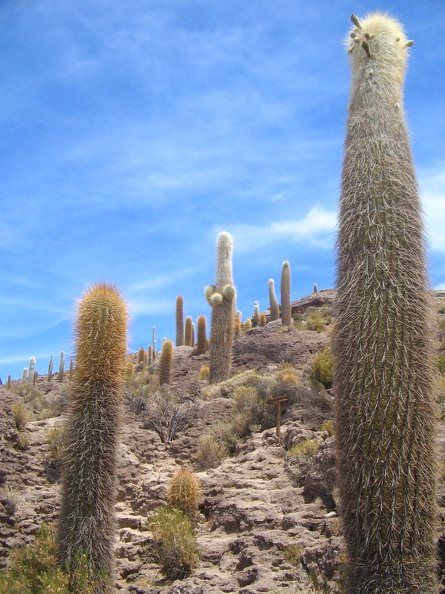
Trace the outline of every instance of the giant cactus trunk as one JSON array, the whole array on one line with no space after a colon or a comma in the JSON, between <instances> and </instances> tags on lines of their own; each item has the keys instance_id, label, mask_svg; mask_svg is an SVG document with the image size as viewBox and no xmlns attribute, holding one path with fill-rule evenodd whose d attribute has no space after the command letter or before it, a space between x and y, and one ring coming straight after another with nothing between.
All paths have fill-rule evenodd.
<instances>
[{"instance_id":1,"label":"giant cactus trunk","mask_svg":"<svg viewBox=\"0 0 445 594\"><path fill-rule=\"evenodd\" d=\"M66 428L66 442L62 491L62 501L57 540L57 555L59 564L72 573L83 555L88 559L91 580L96 583L96 594L112 592L113 559L116 458L122 402L122 388L124 373L127 341L126 336L127 318L126 305L114 288L104 284L99 284L88 291L78 305L76 328L76 365L73 386L70 391L70 408Z\"/></svg>"},{"instance_id":2,"label":"giant cactus trunk","mask_svg":"<svg viewBox=\"0 0 445 594\"><path fill-rule=\"evenodd\" d=\"M395 594L436 593L434 530L436 517L435 452L435 413L433 405L429 306L421 209L402 102L402 90L408 43L399 24L385 15L372 14L361 23L353 16L355 27L351 34L352 84L343 170L338 242L338 265L335 348L336 364L335 378L338 457L343 521L349 559L347 591L351 594Z\"/></svg>"},{"instance_id":3,"label":"giant cactus trunk","mask_svg":"<svg viewBox=\"0 0 445 594\"><path fill-rule=\"evenodd\" d=\"M211 325L210 364L209 383L217 383L230 377L231 372L233 345L233 328L234 324L233 303L235 296L235 289L232 276L232 255L233 243L231 235L225 231L218 235L217 242L216 284L207 287L206 292L207 299L212 308Z\"/></svg>"}]
</instances>

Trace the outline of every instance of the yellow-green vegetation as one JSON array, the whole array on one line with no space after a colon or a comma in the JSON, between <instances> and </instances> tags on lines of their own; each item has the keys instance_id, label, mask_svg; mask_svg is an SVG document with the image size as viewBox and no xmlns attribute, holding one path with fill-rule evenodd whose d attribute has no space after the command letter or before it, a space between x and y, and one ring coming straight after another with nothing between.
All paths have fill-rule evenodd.
<instances>
[{"instance_id":1,"label":"yellow-green vegetation","mask_svg":"<svg viewBox=\"0 0 445 594\"><path fill-rule=\"evenodd\" d=\"M310 457L315 456L318 450L319 442L315 438L309 438L311 439L306 439L295 445L290 448L287 453L287 456L291 458L298 459L305 457Z\"/></svg>"},{"instance_id":2,"label":"yellow-green vegetation","mask_svg":"<svg viewBox=\"0 0 445 594\"><path fill-rule=\"evenodd\" d=\"M168 578L173 580L187 577L197 565L199 556L192 522L188 516L178 509L170 507L159 507L148 521L148 527L153 537L153 543L151 549L156 561L160 565L162 573Z\"/></svg>"},{"instance_id":3,"label":"yellow-green vegetation","mask_svg":"<svg viewBox=\"0 0 445 594\"><path fill-rule=\"evenodd\" d=\"M304 553L304 548L299 545L295 544L293 545L289 545L283 549L283 556L289 563L295 567L299 567L301 563L302 557Z\"/></svg>"},{"instance_id":4,"label":"yellow-green vegetation","mask_svg":"<svg viewBox=\"0 0 445 594\"><path fill-rule=\"evenodd\" d=\"M199 499L201 492L199 480L197 476L191 471L182 467L173 475L167 494L167 503L172 507L180 510L193 521L196 517L198 511Z\"/></svg>"},{"instance_id":5,"label":"yellow-green vegetation","mask_svg":"<svg viewBox=\"0 0 445 594\"><path fill-rule=\"evenodd\" d=\"M313 358L311 366L312 376L315 381L321 383L325 388L329 389L332 385L334 374L334 357L329 346L322 351L318 352Z\"/></svg>"},{"instance_id":6,"label":"yellow-green vegetation","mask_svg":"<svg viewBox=\"0 0 445 594\"><path fill-rule=\"evenodd\" d=\"M148 368L144 367L142 371L133 375L131 378L127 378L124 387L124 391L125 399L131 410L137 414L144 410L147 402L151 395L159 389L159 376L150 372Z\"/></svg>"},{"instance_id":7,"label":"yellow-green vegetation","mask_svg":"<svg viewBox=\"0 0 445 594\"><path fill-rule=\"evenodd\" d=\"M196 455L196 459L199 466L204 469L212 468L218 466L224 458L226 458L229 454L227 447L223 443L216 440L212 434L205 434L199 437Z\"/></svg>"},{"instance_id":8,"label":"yellow-green vegetation","mask_svg":"<svg viewBox=\"0 0 445 594\"><path fill-rule=\"evenodd\" d=\"M257 370L247 370L236 374L227 380L220 382L220 383L204 387L201 392L201 396L203 400L210 400L217 397L231 397L238 386L255 386L261 378L261 376Z\"/></svg>"},{"instance_id":9,"label":"yellow-green vegetation","mask_svg":"<svg viewBox=\"0 0 445 594\"><path fill-rule=\"evenodd\" d=\"M332 321L332 316L329 308L322 307L322 308L315 310L308 311L306 318L306 329L319 332L326 331L327 327Z\"/></svg>"},{"instance_id":10,"label":"yellow-green vegetation","mask_svg":"<svg viewBox=\"0 0 445 594\"><path fill-rule=\"evenodd\" d=\"M50 455L53 460L59 460L61 457L64 450L65 425L55 425L49 429L45 431L45 436L49 444L50 450Z\"/></svg>"},{"instance_id":11,"label":"yellow-green vegetation","mask_svg":"<svg viewBox=\"0 0 445 594\"><path fill-rule=\"evenodd\" d=\"M0 572L0 594L68 594L95 594L95 583L88 584L88 564L86 559L81 560L78 564L76 572L69 583L69 577L56 565L55 550L55 530L52 525L42 524L36 536L35 543L23 546L13 550L10 556L8 569Z\"/></svg>"},{"instance_id":12,"label":"yellow-green vegetation","mask_svg":"<svg viewBox=\"0 0 445 594\"><path fill-rule=\"evenodd\" d=\"M14 402L11 406L11 412L13 416L16 427L19 430L24 429L29 421L31 420L32 416L30 412L27 407L22 404L18 402Z\"/></svg>"},{"instance_id":13,"label":"yellow-green vegetation","mask_svg":"<svg viewBox=\"0 0 445 594\"><path fill-rule=\"evenodd\" d=\"M328 436L333 436L335 433L335 428L334 421L330 419L321 424L319 428L319 431L325 431L330 435Z\"/></svg>"}]
</instances>

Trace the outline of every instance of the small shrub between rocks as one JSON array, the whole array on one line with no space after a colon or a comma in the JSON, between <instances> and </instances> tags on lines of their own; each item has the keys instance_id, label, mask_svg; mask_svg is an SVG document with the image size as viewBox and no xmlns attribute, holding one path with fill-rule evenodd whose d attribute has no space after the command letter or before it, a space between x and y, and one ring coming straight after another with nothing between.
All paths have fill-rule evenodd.
<instances>
[{"instance_id":1,"label":"small shrub between rocks","mask_svg":"<svg viewBox=\"0 0 445 594\"><path fill-rule=\"evenodd\" d=\"M95 594L95 583L88 583L88 564L86 559L82 560L70 583L68 576L57 565L55 555L55 530L53 526L42 524L36 536L35 543L17 548L11 552L8 570L0 571L0 594L68 594Z\"/></svg>"},{"instance_id":2,"label":"small shrub between rocks","mask_svg":"<svg viewBox=\"0 0 445 594\"><path fill-rule=\"evenodd\" d=\"M326 347L323 351L318 352L314 357L311 365L312 375L313 379L321 384L328 389L332 386L334 371L334 358L330 348Z\"/></svg>"},{"instance_id":3,"label":"small shrub between rocks","mask_svg":"<svg viewBox=\"0 0 445 594\"><path fill-rule=\"evenodd\" d=\"M186 426L188 422L196 416L197 412L197 405L189 401L183 401L165 385L153 393L146 403L145 408L142 413L143 424L144 428L150 429L156 432L164 443L169 443L175 438L176 434Z\"/></svg>"},{"instance_id":4,"label":"small shrub between rocks","mask_svg":"<svg viewBox=\"0 0 445 594\"><path fill-rule=\"evenodd\" d=\"M16 427L19 430L24 428L31 419L31 414L27 408L27 407L18 402L14 402L11 406L11 412L13 416Z\"/></svg>"},{"instance_id":5,"label":"small shrub between rocks","mask_svg":"<svg viewBox=\"0 0 445 594\"><path fill-rule=\"evenodd\" d=\"M181 510L169 507L159 507L148 521L148 527L153 537L152 552L164 575L171 580L186 578L198 564L199 554L191 520Z\"/></svg>"},{"instance_id":6,"label":"small shrub between rocks","mask_svg":"<svg viewBox=\"0 0 445 594\"><path fill-rule=\"evenodd\" d=\"M224 458L226 458L229 454L227 447L222 443L218 441L210 434L205 434L199 437L196 455L196 461L199 467L205 470L210 468L214 468L220 464Z\"/></svg>"}]
</instances>

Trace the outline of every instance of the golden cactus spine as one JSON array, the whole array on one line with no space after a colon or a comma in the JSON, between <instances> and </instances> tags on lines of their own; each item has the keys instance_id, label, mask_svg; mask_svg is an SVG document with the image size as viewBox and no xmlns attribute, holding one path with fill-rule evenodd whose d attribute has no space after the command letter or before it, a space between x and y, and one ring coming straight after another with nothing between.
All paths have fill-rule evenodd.
<instances>
[{"instance_id":1,"label":"golden cactus spine","mask_svg":"<svg viewBox=\"0 0 445 594\"><path fill-rule=\"evenodd\" d=\"M59 565L73 573L81 556L87 556L89 569L89 579L97 584L96 589L97 594L112 592L111 580L113 573L113 549L115 526L114 516L116 459L123 393L123 381L126 362L127 336L127 311L125 302L115 288L103 283L92 286L78 303L75 330L76 354L76 365L70 399L69 417L67 421L61 508L57 538L57 557Z\"/></svg>"},{"instance_id":2,"label":"golden cactus spine","mask_svg":"<svg viewBox=\"0 0 445 594\"><path fill-rule=\"evenodd\" d=\"M290 292L291 282L290 265L288 261L284 261L282 266L281 283L280 290L281 288L281 312L282 326L290 327L292 322L291 311L291 305Z\"/></svg>"},{"instance_id":3,"label":"golden cactus spine","mask_svg":"<svg viewBox=\"0 0 445 594\"><path fill-rule=\"evenodd\" d=\"M217 383L230 377L232 360L233 342L233 301L235 297L235 288L233 284L232 269L232 257L233 243L231 235L224 231L217 236L217 251L216 284L206 288L206 297L212 308L210 354L210 383Z\"/></svg>"},{"instance_id":4,"label":"golden cactus spine","mask_svg":"<svg viewBox=\"0 0 445 594\"><path fill-rule=\"evenodd\" d=\"M182 296L178 295L176 299L176 346L184 346L184 300Z\"/></svg>"},{"instance_id":5,"label":"golden cactus spine","mask_svg":"<svg viewBox=\"0 0 445 594\"><path fill-rule=\"evenodd\" d=\"M435 414L432 392L433 379L431 362L430 313L421 210L409 139L403 112L403 83L409 42L398 22L384 14L370 14L362 23L353 16L355 26L350 35L352 81L343 167L338 242L335 351L336 428L343 522L348 553L348 593L432 594L437 592L434 534L436 517Z\"/></svg>"},{"instance_id":6,"label":"golden cactus spine","mask_svg":"<svg viewBox=\"0 0 445 594\"><path fill-rule=\"evenodd\" d=\"M171 383L171 374L173 362L173 342L168 339L164 339L161 352L159 363L159 379L160 385L169 384Z\"/></svg>"}]
</instances>

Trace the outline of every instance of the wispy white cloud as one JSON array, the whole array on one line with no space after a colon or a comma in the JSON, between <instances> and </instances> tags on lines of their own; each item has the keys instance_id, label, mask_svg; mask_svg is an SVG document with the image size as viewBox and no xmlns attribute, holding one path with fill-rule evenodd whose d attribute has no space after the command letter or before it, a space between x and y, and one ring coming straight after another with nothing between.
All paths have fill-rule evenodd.
<instances>
[{"instance_id":1,"label":"wispy white cloud","mask_svg":"<svg viewBox=\"0 0 445 594\"><path fill-rule=\"evenodd\" d=\"M434 251L445 253L445 235L444 231L445 227L445 161L441 166L429 171L423 172L420 177L420 185L422 193L422 200L426 218L426 225L429 247Z\"/></svg>"},{"instance_id":2,"label":"wispy white cloud","mask_svg":"<svg viewBox=\"0 0 445 594\"><path fill-rule=\"evenodd\" d=\"M334 234L337 219L336 213L319 206L314 206L303 218L284 221L276 221L263 226L257 225L236 225L230 229L238 250L244 252L257 249L262 246L285 239L294 243L304 242L310 245L322 248L331 248L333 244Z\"/></svg>"}]
</instances>

